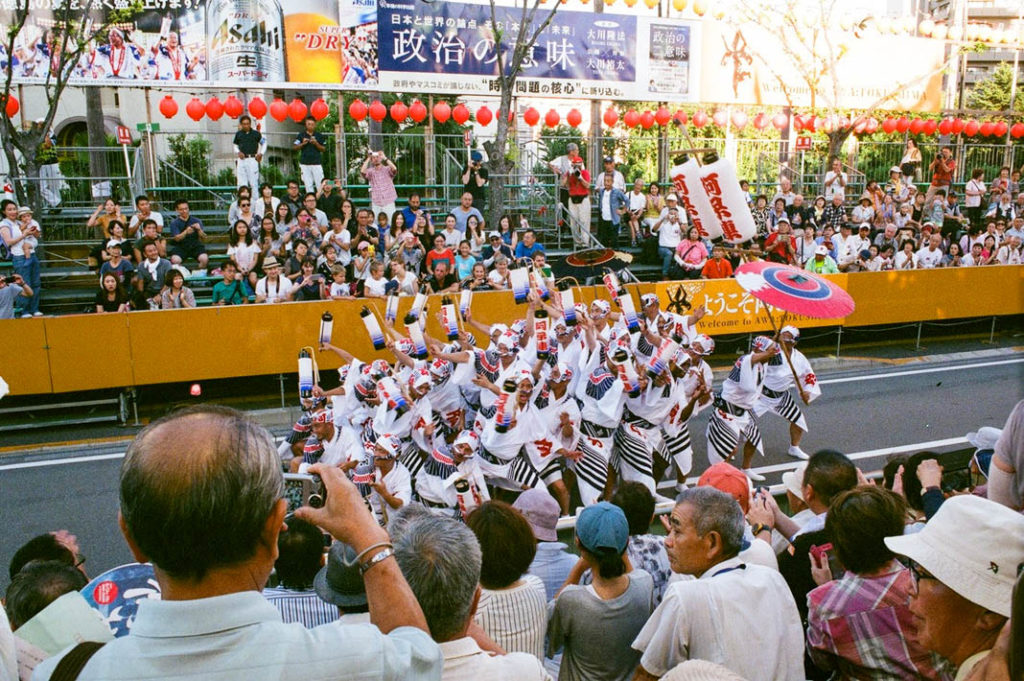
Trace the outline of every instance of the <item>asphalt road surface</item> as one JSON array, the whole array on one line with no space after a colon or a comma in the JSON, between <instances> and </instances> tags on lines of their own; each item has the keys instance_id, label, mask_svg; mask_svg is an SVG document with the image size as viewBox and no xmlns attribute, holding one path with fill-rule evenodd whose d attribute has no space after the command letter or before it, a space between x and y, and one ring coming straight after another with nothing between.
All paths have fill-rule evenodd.
<instances>
[{"instance_id":1,"label":"asphalt road surface","mask_svg":"<svg viewBox=\"0 0 1024 681\"><path fill-rule=\"evenodd\" d=\"M828 447L848 453L865 471L879 470L889 456L926 450L945 451L966 447L964 435L982 426L1002 427L1013 405L1024 397L1024 357L1010 354L1000 357L956 364L938 363L902 368L820 374L823 395L805 409L810 429L801 446L809 452ZM5 591L9 580L6 568L16 548L34 535L64 527L78 536L90 576L132 560L117 527L117 480L124 444L67 449L32 455L9 455L0 459L0 513L3 519L0 543L0 591ZM768 413L760 421L767 455L753 465L767 476L769 484L778 484L782 472L798 463L787 455L788 423ZM706 467L704 431L707 416L700 415L690 424L694 439L694 477Z\"/></svg>"}]
</instances>

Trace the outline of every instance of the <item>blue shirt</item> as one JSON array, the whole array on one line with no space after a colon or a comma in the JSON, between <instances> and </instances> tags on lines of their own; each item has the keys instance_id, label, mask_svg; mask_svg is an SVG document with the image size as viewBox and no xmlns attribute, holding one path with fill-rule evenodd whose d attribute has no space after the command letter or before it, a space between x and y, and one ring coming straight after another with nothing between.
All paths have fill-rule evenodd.
<instances>
[{"instance_id":1,"label":"blue shirt","mask_svg":"<svg viewBox=\"0 0 1024 681\"><path fill-rule=\"evenodd\" d=\"M467 224L469 216L476 216L480 224L484 224L484 219L481 213L475 207L471 207L468 211L463 211L461 205L450 212L456 219L456 228L463 233L467 230Z\"/></svg>"},{"instance_id":2,"label":"blue shirt","mask_svg":"<svg viewBox=\"0 0 1024 681\"><path fill-rule=\"evenodd\" d=\"M201 221L191 214L185 222L179 217L175 217L169 224L168 228L172 237L181 234L190 225L196 224L202 227ZM200 243L198 234L194 231L177 243L191 245Z\"/></svg>"},{"instance_id":3,"label":"blue shirt","mask_svg":"<svg viewBox=\"0 0 1024 681\"><path fill-rule=\"evenodd\" d=\"M547 600L552 600L567 578L570 572L578 560L578 556L568 552L566 544L559 542L538 542L534 559L526 572L539 578L544 584Z\"/></svg>"},{"instance_id":4,"label":"blue shirt","mask_svg":"<svg viewBox=\"0 0 1024 681\"><path fill-rule=\"evenodd\" d=\"M310 143L300 148L299 157L299 163L303 165L320 165L322 162L322 153L317 147ZM311 135L302 129L297 135L294 144L297 148L307 137L312 137L321 145L325 145L326 140L323 134L315 132Z\"/></svg>"},{"instance_id":5,"label":"blue shirt","mask_svg":"<svg viewBox=\"0 0 1024 681\"><path fill-rule=\"evenodd\" d=\"M532 257L536 252L544 253L545 251L544 246L539 242L534 242L533 246L527 247L523 241L518 241L514 254L517 259L520 258Z\"/></svg>"}]
</instances>

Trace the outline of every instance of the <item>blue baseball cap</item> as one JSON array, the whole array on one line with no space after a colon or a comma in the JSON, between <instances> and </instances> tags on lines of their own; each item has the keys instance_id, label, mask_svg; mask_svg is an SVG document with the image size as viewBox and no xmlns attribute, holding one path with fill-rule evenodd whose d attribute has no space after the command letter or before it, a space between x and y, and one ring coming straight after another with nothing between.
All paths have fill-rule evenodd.
<instances>
[{"instance_id":1,"label":"blue baseball cap","mask_svg":"<svg viewBox=\"0 0 1024 681\"><path fill-rule=\"evenodd\" d=\"M576 521L576 534L582 546L590 552L598 552L603 549L612 550L620 554L627 548L629 533L628 522L622 509L610 503L603 501L587 507L581 512Z\"/></svg>"}]
</instances>

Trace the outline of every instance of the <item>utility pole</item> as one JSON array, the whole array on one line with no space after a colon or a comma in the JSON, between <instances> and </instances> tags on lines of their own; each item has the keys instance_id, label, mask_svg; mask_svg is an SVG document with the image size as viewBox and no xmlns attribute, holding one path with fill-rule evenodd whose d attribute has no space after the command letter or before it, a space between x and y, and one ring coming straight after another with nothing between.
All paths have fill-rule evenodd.
<instances>
[{"instance_id":1,"label":"utility pole","mask_svg":"<svg viewBox=\"0 0 1024 681\"><path fill-rule=\"evenodd\" d=\"M591 131L590 135L592 142L590 145L589 156L587 162L587 166L592 173L596 173L597 169L601 167L601 159L603 155L603 151L601 141L602 137L601 100L593 100L591 103ZM599 14L604 12L604 4L603 0L594 0L594 12Z\"/></svg>"}]
</instances>

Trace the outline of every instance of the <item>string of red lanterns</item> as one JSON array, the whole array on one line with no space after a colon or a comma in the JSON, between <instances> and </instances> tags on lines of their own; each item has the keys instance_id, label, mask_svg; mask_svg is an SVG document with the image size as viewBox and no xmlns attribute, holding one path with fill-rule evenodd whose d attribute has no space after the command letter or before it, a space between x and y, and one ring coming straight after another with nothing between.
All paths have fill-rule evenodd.
<instances>
[{"instance_id":1,"label":"string of red lanterns","mask_svg":"<svg viewBox=\"0 0 1024 681\"><path fill-rule=\"evenodd\" d=\"M825 133L852 128L854 134L873 134L879 131L887 134L936 135L958 135L1002 138L1008 134L1015 139L1024 138L1024 121L980 120L948 116L942 119L902 116L885 118L880 121L874 117L823 116L759 112L750 117L745 110L731 111L716 108L710 115L701 109L691 115L680 109L674 112L661 105L656 111L630 109L621 116L613 106L605 110L601 118L606 127L613 127L621 123L627 127L648 130L655 126L682 125L689 123L700 129L711 123L722 129L730 125L738 131L752 124L756 130L764 130L770 125L781 131L791 124L797 133ZM232 93L222 102L216 95L205 102L194 96L184 107L187 116L197 122L205 117L215 121L225 115L236 120L247 110L250 116L259 120L268 114L280 123L289 118L299 123L308 115L319 121L328 116L331 109L325 100L318 98L308 106L298 96L289 103L277 97L268 106L260 97L253 97L247 106ZM357 121L371 119L380 122L389 117L397 123L422 123L430 114L439 124L451 120L462 126L473 117L478 125L487 127L496 119L496 112L484 104L471 114L466 104L458 103L453 106L444 101L437 102L431 111L417 98L409 104L396 100L389 108L377 99L368 104L357 98L349 103L348 116ZM532 128L542 122L548 127L556 127L563 121L561 114L553 107L543 115L531 105L521 114L523 122ZM157 108L165 118L174 118L179 112L179 105L172 95L164 95ZM12 93L3 98L5 114L13 118L20 110L20 104ZM575 129L582 125L584 115L574 107L564 117L564 122Z\"/></svg>"}]
</instances>

